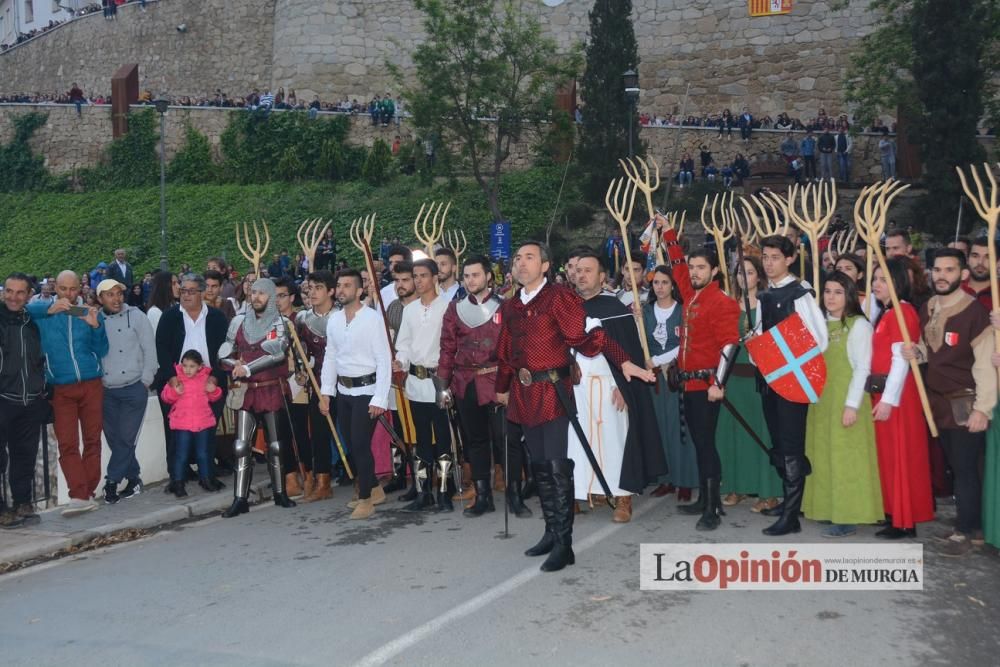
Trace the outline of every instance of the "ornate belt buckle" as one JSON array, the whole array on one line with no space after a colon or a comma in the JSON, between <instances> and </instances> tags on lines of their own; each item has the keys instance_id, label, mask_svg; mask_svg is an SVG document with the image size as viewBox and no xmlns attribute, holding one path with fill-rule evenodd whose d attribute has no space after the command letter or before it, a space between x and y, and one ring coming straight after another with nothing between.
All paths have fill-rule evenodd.
<instances>
[{"instance_id":1,"label":"ornate belt buckle","mask_svg":"<svg viewBox=\"0 0 1000 667\"><path fill-rule=\"evenodd\" d=\"M532 374L529 370L525 368L521 368L518 372L518 379L521 384L526 387L531 385L533 382Z\"/></svg>"}]
</instances>

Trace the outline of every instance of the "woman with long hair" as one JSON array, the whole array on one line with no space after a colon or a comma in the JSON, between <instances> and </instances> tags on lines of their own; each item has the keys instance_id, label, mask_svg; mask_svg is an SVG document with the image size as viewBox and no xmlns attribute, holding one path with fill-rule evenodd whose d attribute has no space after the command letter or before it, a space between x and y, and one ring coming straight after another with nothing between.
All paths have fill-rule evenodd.
<instances>
[{"instance_id":1,"label":"woman with long hair","mask_svg":"<svg viewBox=\"0 0 1000 667\"><path fill-rule=\"evenodd\" d=\"M783 490L781 479L767 457L746 431L726 409L720 412L716 433L716 442L722 466L721 491L724 495L723 504L729 506L736 505L748 496L758 496L751 510L755 512L776 507ZM769 447L770 439L757 386L756 371L745 348L741 346L734 366L726 386L726 397ZM743 260L748 288L744 287L743 271L736 266L731 281L735 288L735 296L741 308L740 323L741 336L752 329L760 319L758 295L766 286L766 279L759 257L747 255ZM751 311L746 313L745 288Z\"/></svg>"},{"instance_id":2,"label":"woman with long hair","mask_svg":"<svg viewBox=\"0 0 1000 667\"><path fill-rule=\"evenodd\" d=\"M127 301L128 305L145 311L145 305L143 301L143 287L141 282L137 282L132 287L128 294Z\"/></svg>"},{"instance_id":3,"label":"woman with long hair","mask_svg":"<svg viewBox=\"0 0 1000 667\"><path fill-rule=\"evenodd\" d=\"M874 524L884 517L874 425L871 419L871 401L864 389L871 369L872 327L862 313L855 279L842 272L834 272L824 283L821 307L827 318L829 344L824 356L827 369L827 380L819 402L809 406L806 436L806 455L812 465L812 473L805 488L802 509L807 518L831 523L823 532L823 537L838 538L855 534L857 524Z\"/></svg>"},{"instance_id":4,"label":"woman with long hair","mask_svg":"<svg viewBox=\"0 0 1000 667\"><path fill-rule=\"evenodd\" d=\"M691 500L691 489L700 485L694 445L686 440L681 425L680 393L671 391L665 382L660 382L658 389L652 397L663 448L668 466L668 474L659 477L659 486L651 493L655 497L661 497L677 491L677 498L680 503ZM683 306L669 266L656 266L653 274L651 291L642 312L649 351L652 358L650 369L663 368L676 360L679 350Z\"/></svg>"},{"instance_id":5,"label":"woman with long hair","mask_svg":"<svg viewBox=\"0 0 1000 667\"><path fill-rule=\"evenodd\" d=\"M177 275L166 271L156 271L152 277L152 286L147 304L146 313L155 333L161 314L178 303L179 297L180 284Z\"/></svg>"},{"instance_id":6,"label":"woman with long hair","mask_svg":"<svg viewBox=\"0 0 1000 667\"><path fill-rule=\"evenodd\" d=\"M875 535L889 540L916 536L916 523L933 520L934 516L927 428L915 380L909 365L902 357L903 339L890 295L889 280L894 285L906 327L912 342L920 339L921 329L917 310L909 303L910 287L906 261L902 258L893 258L887 261L888 277L879 267L874 271L871 296L881 304L881 312L874 324L871 371L868 388L872 396L876 441L884 511L887 518L885 527Z\"/></svg>"}]
</instances>

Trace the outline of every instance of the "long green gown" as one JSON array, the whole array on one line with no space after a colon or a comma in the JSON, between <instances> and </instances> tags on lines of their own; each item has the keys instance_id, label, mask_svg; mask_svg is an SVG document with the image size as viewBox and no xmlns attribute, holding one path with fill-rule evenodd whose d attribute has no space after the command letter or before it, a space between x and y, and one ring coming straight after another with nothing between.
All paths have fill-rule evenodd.
<instances>
[{"instance_id":1,"label":"long green gown","mask_svg":"<svg viewBox=\"0 0 1000 667\"><path fill-rule=\"evenodd\" d=\"M872 409L870 396L866 393L858 410L858 419L849 429L842 426L842 416L852 374L847 348L850 327L860 323L858 317L850 317L845 324L838 320L828 321L829 345L824 355L827 368L827 381L818 403L809 406L805 450L813 471L806 481L802 509L807 519L824 520L837 524L872 524L884 518L874 424L870 416Z\"/></svg>"},{"instance_id":2,"label":"long green gown","mask_svg":"<svg viewBox=\"0 0 1000 667\"><path fill-rule=\"evenodd\" d=\"M716 432L716 443L722 466L721 492L754 495L764 498L780 497L784 494L781 480L768 458L742 426L732 416L724 406L720 411ZM771 443L763 412L761 398L757 388L757 381L753 374L754 368L745 349L741 346L734 369L726 384L726 397L754 430L770 448ZM741 335L747 331L747 313L741 313L740 320Z\"/></svg>"},{"instance_id":3,"label":"long green gown","mask_svg":"<svg viewBox=\"0 0 1000 667\"><path fill-rule=\"evenodd\" d=\"M986 542L1000 549L1000 407L996 407L994 411L987 437L987 443L983 487L983 529Z\"/></svg>"}]
</instances>

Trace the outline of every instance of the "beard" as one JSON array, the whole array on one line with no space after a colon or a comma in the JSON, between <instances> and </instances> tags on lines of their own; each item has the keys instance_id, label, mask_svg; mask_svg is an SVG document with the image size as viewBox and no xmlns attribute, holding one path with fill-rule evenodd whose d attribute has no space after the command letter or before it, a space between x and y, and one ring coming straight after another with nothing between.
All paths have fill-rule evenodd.
<instances>
[{"instance_id":1,"label":"beard","mask_svg":"<svg viewBox=\"0 0 1000 667\"><path fill-rule=\"evenodd\" d=\"M987 282L990 278L989 268L985 266L980 266L975 268L969 267L971 279L977 282Z\"/></svg>"},{"instance_id":2,"label":"beard","mask_svg":"<svg viewBox=\"0 0 1000 667\"><path fill-rule=\"evenodd\" d=\"M942 296L946 296L952 294L960 288L961 284L961 280L957 280L947 284L947 286L943 288L939 287L938 282L935 282L934 288L937 295Z\"/></svg>"},{"instance_id":3,"label":"beard","mask_svg":"<svg viewBox=\"0 0 1000 667\"><path fill-rule=\"evenodd\" d=\"M260 314L265 312L268 304L266 303L259 305L253 302L252 307L255 313Z\"/></svg>"}]
</instances>

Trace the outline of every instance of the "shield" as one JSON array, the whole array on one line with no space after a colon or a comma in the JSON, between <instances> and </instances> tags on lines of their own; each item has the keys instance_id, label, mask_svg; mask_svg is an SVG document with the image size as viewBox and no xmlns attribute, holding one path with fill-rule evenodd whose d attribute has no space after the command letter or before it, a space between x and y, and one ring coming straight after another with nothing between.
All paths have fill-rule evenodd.
<instances>
[{"instance_id":1,"label":"shield","mask_svg":"<svg viewBox=\"0 0 1000 667\"><path fill-rule=\"evenodd\" d=\"M817 403L824 388L827 374L825 361L817 343L798 314L793 314L764 333L749 340L746 347L753 361L771 389L787 400L798 403Z\"/></svg>"}]
</instances>

